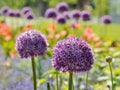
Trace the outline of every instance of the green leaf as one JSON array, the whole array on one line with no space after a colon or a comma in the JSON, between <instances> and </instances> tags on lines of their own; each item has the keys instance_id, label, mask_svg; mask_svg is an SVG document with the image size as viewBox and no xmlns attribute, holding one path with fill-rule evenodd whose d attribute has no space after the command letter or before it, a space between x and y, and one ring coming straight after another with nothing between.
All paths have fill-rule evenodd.
<instances>
[{"instance_id":1,"label":"green leaf","mask_svg":"<svg viewBox=\"0 0 120 90\"><path fill-rule=\"evenodd\" d=\"M37 86L40 86L48 80L44 78L43 78L39 80L37 84Z\"/></svg>"}]
</instances>

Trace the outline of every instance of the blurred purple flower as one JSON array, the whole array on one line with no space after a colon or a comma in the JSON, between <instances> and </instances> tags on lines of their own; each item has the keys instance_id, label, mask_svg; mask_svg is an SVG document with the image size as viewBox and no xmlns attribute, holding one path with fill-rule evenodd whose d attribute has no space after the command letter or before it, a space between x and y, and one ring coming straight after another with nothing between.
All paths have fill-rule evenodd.
<instances>
[{"instance_id":1,"label":"blurred purple flower","mask_svg":"<svg viewBox=\"0 0 120 90\"><path fill-rule=\"evenodd\" d=\"M35 30L29 30L25 32L20 34L17 38L16 41L16 49L19 54L21 57L22 58L32 57L36 56L40 56L44 55L47 49L47 43L45 38L39 31Z\"/></svg>"},{"instance_id":2,"label":"blurred purple flower","mask_svg":"<svg viewBox=\"0 0 120 90\"><path fill-rule=\"evenodd\" d=\"M102 16L100 20L101 20L102 23L106 24L110 24L112 21L112 17L108 15L103 15L105 16Z\"/></svg>"},{"instance_id":3,"label":"blurred purple flower","mask_svg":"<svg viewBox=\"0 0 120 90\"><path fill-rule=\"evenodd\" d=\"M72 18L77 19L78 20L81 16L81 12L78 10L73 10L72 13Z\"/></svg>"},{"instance_id":4,"label":"blurred purple flower","mask_svg":"<svg viewBox=\"0 0 120 90\"><path fill-rule=\"evenodd\" d=\"M65 72L82 72L90 70L94 61L94 57L91 49L89 45L84 40L77 38L71 38L73 37L69 38L59 41L56 45L54 49L54 52L52 62L52 66L57 70L59 70Z\"/></svg>"},{"instance_id":5,"label":"blurred purple flower","mask_svg":"<svg viewBox=\"0 0 120 90\"><path fill-rule=\"evenodd\" d=\"M64 13L62 12L68 11L69 7L67 3L63 2L59 3L58 2L56 9L57 7L57 11L60 13Z\"/></svg>"},{"instance_id":6,"label":"blurred purple flower","mask_svg":"<svg viewBox=\"0 0 120 90\"><path fill-rule=\"evenodd\" d=\"M13 10L9 10L7 14L7 16L14 17L15 17L15 11Z\"/></svg>"},{"instance_id":7,"label":"blurred purple flower","mask_svg":"<svg viewBox=\"0 0 120 90\"><path fill-rule=\"evenodd\" d=\"M17 10L16 12L15 10L15 17L21 17L21 12Z\"/></svg>"},{"instance_id":8,"label":"blurred purple flower","mask_svg":"<svg viewBox=\"0 0 120 90\"><path fill-rule=\"evenodd\" d=\"M32 12L32 9L29 7L24 7L22 10L22 12L24 15L30 12Z\"/></svg>"},{"instance_id":9,"label":"blurred purple flower","mask_svg":"<svg viewBox=\"0 0 120 90\"><path fill-rule=\"evenodd\" d=\"M51 18L55 19L57 16L57 12L54 8L50 8L46 10L45 15L46 18Z\"/></svg>"},{"instance_id":10,"label":"blurred purple flower","mask_svg":"<svg viewBox=\"0 0 120 90\"><path fill-rule=\"evenodd\" d=\"M9 10L10 9L6 6L4 6L1 10L2 15L7 15L7 13Z\"/></svg>"},{"instance_id":11,"label":"blurred purple flower","mask_svg":"<svg viewBox=\"0 0 120 90\"><path fill-rule=\"evenodd\" d=\"M91 18L91 16L89 12L85 10L86 11L82 11L82 20L85 21L89 21Z\"/></svg>"},{"instance_id":12,"label":"blurred purple flower","mask_svg":"<svg viewBox=\"0 0 120 90\"><path fill-rule=\"evenodd\" d=\"M29 12L30 13L25 14L25 18L29 20L35 19L34 18L34 14Z\"/></svg>"},{"instance_id":13,"label":"blurred purple flower","mask_svg":"<svg viewBox=\"0 0 120 90\"><path fill-rule=\"evenodd\" d=\"M66 22L66 17L64 16L59 15L56 19L57 22L61 24L65 24Z\"/></svg>"},{"instance_id":14,"label":"blurred purple flower","mask_svg":"<svg viewBox=\"0 0 120 90\"><path fill-rule=\"evenodd\" d=\"M66 19L70 19L70 17L69 12L64 12L63 15L64 17L65 15Z\"/></svg>"}]
</instances>

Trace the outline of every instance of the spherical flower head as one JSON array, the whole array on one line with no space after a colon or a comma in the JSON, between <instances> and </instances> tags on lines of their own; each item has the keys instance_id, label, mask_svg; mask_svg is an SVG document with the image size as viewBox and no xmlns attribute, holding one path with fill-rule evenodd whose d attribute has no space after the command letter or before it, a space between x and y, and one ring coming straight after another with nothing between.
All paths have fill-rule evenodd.
<instances>
[{"instance_id":1,"label":"spherical flower head","mask_svg":"<svg viewBox=\"0 0 120 90\"><path fill-rule=\"evenodd\" d=\"M112 20L111 16L107 15L103 15L105 16L101 17L101 22L105 24L109 24L113 21Z\"/></svg>"},{"instance_id":2,"label":"spherical flower head","mask_svg":"<svg viewBox=\"0 0 120 90\"><path fill-rule=\"evenodd\" d=\"M29 12L29 14L28 12L25 16L26 19L30 20L34 19L34 14Z\"/></svg>"},{"instance_id":3,"label":"spherical flower head","mask_svg":"<svg viewBox=\"0 0 120 90\"><path fill-rule=\"evenodd\" d=\"M64 12L63 15L66 19L70 19L70 17L69 12Z\"/></svg>"},{"instance_id":4,"label":"spherical flower head","mask_svg":"<svg viewBox=\"0 0 120 90\"><path fill-rule=\"evenodd\" d=\"M24 7L22 10L22 12L24 15L27 14L27 13L32 11L33 10L29 7Z\"/></svg>"},{"instance_id":5,"label":"spherical flower head","mask_svg":"<svg viewBox=\"0 0 120 90\"><path fill-rule=\"evenodd\" d=\"M94 61L94 57L91 49L87 43L88 42L86 42L83 40L79 38L74 37L74 38L72 37L70 38L69 38L59 41L56 45L54 49L54 52L52 60L52 66L57 70L59 70L65 72L84 72L90 70Z\"/></svg>"},{"instance_id":6,"label":"spherical flower head","mask_svg":"<svg viewBox=\"0 0 120 90\"><path fill-rule=\"evenodd\" d=\"M59 3L58 3L57 7L56 7L58 12L60 13L64 13L62 12L68 11L69 7L67 3L63 2Z\"/></svg>"},{"instance_id":7,"label":"spherical flower head","mask_svg":"<svg viewBox=\"0 0 120 90\"><path fill-rule=\"evenodd\" d=\"M85 21L89 21L91 18L91 16L89 12L87 11L82 11L82 20Z\"/></svg>"},{"instance_id":8,"label":"spherical flower head","mask_svg":"<svg viewBox=\"0 0 120 90\"><path fill-rule=\"evenodd\" d=\"M5 15L6 15L9 10L10 9L6 6L4 6L1 10L2 14Z\"/></svg>"},{"instance_id":9,"label":"spherical flower head","mask_svg":"<svg viewBox=\"0 0 120 90\"><path fill-rule=\"evenodd\" d=\"M15 16L17 17L21 17L21 12L17 10L16 12L15 10Z\"/></svg>"},{"instance_id":10,"label":"spherical flower head","mask_svg":"<svg viewBox=\"0 0 120 90\"><path fill-rule=\"evenodd\" d=\"M51 18L55 19L57 16L57 12L54 8L50 8L46 10L45 15L46 18Z\"/></svg>"},{"instance_id":11,"label":"spherical flower head","mask_svg":"<svg viewBox=\"0 0 120 90\"><path fill-rule=\"evenodd\" d=\"M8 16L13 17L15 16L15 11L13 10L9 10L7 14Z\"/></svg>"},{"instance_id":12,"label":"spherical flower head","mask_svg":"<svg viewBox=\"0 0 120 90\"><path fill-rule=\"evenodd\" d=\"M72 18L77 19L79 19L81 16L81 12L78 10L73 10L72 13Z\"/></svg>"},{"instance_id":13,"label":"spherical flower head","mask_svg":"<svg viewBox=\"0 0 120 90\"><path fill-rule=\"evenodd\" d=\"M61 15L57 17L56 20L57 22L61 24L65 24L66 22L66 17L65 16L61 16Z\"/></svg>"},{"instance_id":14,"label":"spherical flower head","mask_svg":"<svg viewBox=\"0 0 120 90\"><path fill-rule=\"evenodd\" d=\"M47 43L45 38L39 31L35 30L29 30L27 31L22 33L17 37L16 42L16 49L19 54L21 57L21 58L25 58L37 56L41 56L44 55L47 49Z\"/></svg>"}]
</instances>

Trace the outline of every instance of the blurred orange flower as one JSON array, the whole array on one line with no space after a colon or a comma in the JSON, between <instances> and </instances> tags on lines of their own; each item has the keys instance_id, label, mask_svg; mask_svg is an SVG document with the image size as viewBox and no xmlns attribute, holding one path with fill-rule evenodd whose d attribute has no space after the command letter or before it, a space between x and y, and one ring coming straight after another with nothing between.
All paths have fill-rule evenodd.
<instances>
[{"instance_id":1,"label":"blurred orange flower","mask_svg":"<svg viewBox=\"0 0 120 90\"><path fill-rule=\"evenodd\" d=\"M100 47L102 45L102 41L100 39L93 31L91 27L89 27L85 29L83 35L83 39L87 40L89 42L95 42L95 47Z\"/></svg>"},{"instance_id":2,"label":"blurred orange flower","mask_svg":"<svg viewBox=\"0 0 120 90\"><path fill-rule=\"evenodd\" d=\"M79 23L75 23L71 25L73 26L72 27L76 29L81 29L81 25Z\"/></svg>"},{"instance_id":3,"label":"blurred orange flower","mask_svg":"<svg viewBox=\"0 0 120 90\"><path fill-rule=\"evenodd\" d=\"M32 25L28 24L30 25L28 25L24 27L23 26L23 31L31 30L32 29Z\"/></svg>"},{"instance_id":4,"label":"blurred orange flower","mask_svg":"<svg viewBox=\"0 0 120 90\"><path fill-rule=\"evenodd\" d=\"M55 32L56 31L56 27L55 23L51 22L50 22L47 30L49 31L47 32Z\"/></svg>"},{"instance_id":5,"label":"blurred orange flower","mask_svg":"<svg viewBox=\"0 0 120 90\"><path fill-rule=\"evenodd\" d=\"M0 23L0 35L4 36L5 40L10 40L12 38L11 31L7 25L8 24L2 23Z\"/></svg>"}]
</instances>

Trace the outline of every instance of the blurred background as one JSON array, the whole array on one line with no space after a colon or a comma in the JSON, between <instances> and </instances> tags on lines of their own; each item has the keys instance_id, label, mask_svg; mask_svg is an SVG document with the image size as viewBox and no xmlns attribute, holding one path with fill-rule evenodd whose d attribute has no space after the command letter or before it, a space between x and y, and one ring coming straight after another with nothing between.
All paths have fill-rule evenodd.
<instances>
[{"instance_id":1,"label":"blurred background","mask_svg":"<svg viewBox=\"0 0 120 90\"><path fill-rule=\"evenodd\" d=\"M87 41L90 45L95 55L95 61L92 69L89 75L89 90L110 90L111 85L110 78L110 72L108 67L108 63L104 60L106 56L112 56L113 58L112 67L113 65L114 86L117 88L114 90L120 90L120 36L120 0L0 0L0 90L33 90L32 81L32 74L30 58L26 59L21 59L17 53L15 48L16 38L19 34L28 30L32 30L34 29L38 30L45 35L49 44L48 49L45 56L35 58L37 69L36 68L37 74L37 82L38 90L46 90L46 83L50 81L51 90L56 90L55 86L56 84L55 70L52 68L51 61L53 53L53 49L56 43L60 40L64 39L68 37L76 37L81 38ZM74 78L75 90L85 90L85 73L74 73ZM61 73L60 71L59 76L64 81L58 80L62 82L60 82L60 90L67 90L68 73ZM67 8L66 10L62 9L62 12L59 12L60 6ZM62 6L61 4L62 1Z\"/></svg>"}]
</instances>

